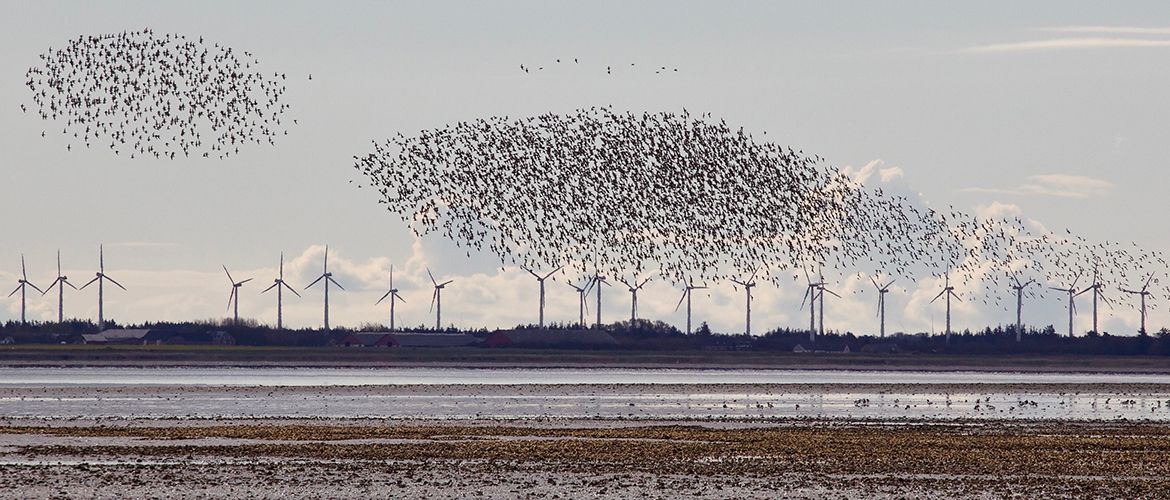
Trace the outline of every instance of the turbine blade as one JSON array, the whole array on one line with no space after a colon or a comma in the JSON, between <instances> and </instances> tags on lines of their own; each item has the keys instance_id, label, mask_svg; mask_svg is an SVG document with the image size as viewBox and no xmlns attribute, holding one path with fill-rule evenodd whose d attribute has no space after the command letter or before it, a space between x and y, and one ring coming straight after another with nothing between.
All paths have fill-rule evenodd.
<instances>
[{"instance_id":1,"label":"turbine blade","mask_svg":"<svg viewBox=\"0 0 1170 500\"><path fill-rule=\"evenodd\" d=\"M16 292L20 290L23 285L24 284L18 285L8 296L9 297L13 296Z\"/></svg>"},{"instance_id":2,"label":"turbine blade","mask_svg":"<svg viewBox=\"0 0 1170 500\"><path fill-rule=\"evenodd\" d=\"M402 298L400 294L396 292L393 295L392 300L396 299L402 301L402 302L406 302L404 298Z\"/></svg>"},{"instance_id":3,"label":"turbine blade","mask_svg":"<svg viewBox=\"0 0 1170 500\"><path fill-rule=\"evenodd\" d=\"M241 285L253 280L255 278L248 278L236 284Z\"/></svg>"},{"instance_id":4,"label":"turbine blade","mask_svg":"<svg viewBox=\"0 0 1170 500\"><path fill-rule=\"evenodd\" d=\"M544 276L544 279L551 277L551 276L565 267L565 265L561 265L555 269Z\"/></svg>"},{"instance_id":5,"label":"turbine blade","mask_svg":"<svg viewBox=\"0 0 1170 500\"><path fill-rule=\"evenodd\" d=\"M437 283L433 275L429 269L429 268L430 267L426 268L428 275L433 284L437 285Z\"/></svg>"},{"instance_id":6,"label":"turbine blade","mask_svg":"<svg viewBox=\"0 0 1170 500\"><path fill-rule=\"evenodd\" d=\"M265 293L270 290L277 287L281 283L277 282L274 282L274 283L265 289L261 291L261 293Z\"/></svg>"},{"instance_id":7,"label":"turbine blade","mask_svg":"<svg viewBox=\"0 0 1170 500\"><path fill-rule=\"evenodd\" d=\"M429 312L433 311L434 307L435 301L439 293L437 287L433 292L432 296L432 300L429 308L428 311Z\"/></svg>"},{"instance_id":8,"label":"turbine blade","mask_svg":"<svg viewBox=\"0 0 1170 500\"><path fill-rule=\"evenodd\" d=\"M45 295L48 291L50 291L60 282L61 278L58 278L52 282L45 290L41 295Z\"/></svg>"},{"instance_id":9,"label":"turbine blade","mask_svg":"<svg viewBox=\"0 0 1170 500\"><path fill-rule=\"evenodd\" d=\"M223 266L222 266L225 272L225 273L229 279L229 283L230 281L233 285L235 284L235 280L234 279L230 274L225 265Z\"/></svg>"},{"instance_id":10,"label":"turbine blade","mask_svg":"<svg viewBox=\"0 0 1170 500\"><path fill-rule=\"evenodd\" d=\"M346 289L330 276L330 277L326 278L335 285L341 290L345 290Z\"/></svg>"},{"instance_id":11,"label":"turbine blade","mask_svg":"<svg viewBox=\"0 0 1170 500\"><path fill-rule=\"evenodd\" d=\"M292 287L285 282L281 280L281 285L282 285L299 298L300 297L301 297L299 293Z\"/></svg>"},{"instance_id":12,"label":"turbine blade","mask_svg":"<svg viewBox=\"0 0 1170 500\"><path fill-rule=\"evenodd\" d=\"M375 304L376 305L380 304L380 303L393 293L393 292L388 290Z\"/></svg>"},{"instance_id":13,"label":"turbine blade","mask_svg":"<svg viewBox=\"0 0 1170 500\"><path fill-rule=\"evenodd\" d=\"M107 279L125 291L127 290L126 288L116 281L108 276L104 275L102 276L106 279Z\"/></svg>"},{"instance_id":14,"label":"turbine blade","mask_svg":"<svg viewBox=\"0 0 1170 500\"><path fill-rule=\"evenodd\" d=\"M62 279L62 283L68 284L70 287L76 290L78 290L78 288L66 279Z\"/></svg>"},{"instance_id":15,"label":"turbine blade","mask_svg":"<svg viewBox=\"0 0 1170 500\"><path fill-rule=\"evenodd\" d=\"M97 281L101 277L96 277L94 278L82 286L80 289L83 289L87 287L91 284Z\"/></svg>"},{"instance_id":16,"label":"turbine blade","mask_svg":"<svg viewBox=\"0 0 1170 500\"><path fill-rule=\"evenodd\" d=\"M445 286L448 284L452 283L455 280L449 280L443 283L438 285L439 286Z\"/></svg>"},{"instance_id":17,"label":"turbine blade","mask_svg":"<svg viewBox=\"0 0 1170 500\"><path fill-rule=\"evenodd\" d=\"M934 297L930 302L931 303L935 302L938 298L942 297L946 292L946 290L944 290Z\"/></svg>"},{"instance_id":18,"label":"turbine blade","mask_svg":"<svg viewBox=\"0 0 1170 500\"><path fill-rule=\"evenodd\" d=\"M306 290L314 285L318 282L325 278L325 274L323 274L320 276L315 280L304 288Z\"/></svg>"},{"instance_id":19,"label":"turbine blade","mask_svg":"<svg viewBox=\"0 0 1170 500\"><path fill-rule=\"evenodd\" d=\"M839 298L841 298L841 296L835 292L834 291L822 288L822 292L826 292L830 294Z\"/></svg>"},{"instance_id":20,"label":"turbine blade","mask_svg":"<svg viewBox=\"0 0 1170 500\"><path fill-rule=\"evenodd\" d=\"M688 289L688 291L684 291L674 310L675 311L677 312L679 308L685 299L689 291Z\"/></svg>"}]
</instances>

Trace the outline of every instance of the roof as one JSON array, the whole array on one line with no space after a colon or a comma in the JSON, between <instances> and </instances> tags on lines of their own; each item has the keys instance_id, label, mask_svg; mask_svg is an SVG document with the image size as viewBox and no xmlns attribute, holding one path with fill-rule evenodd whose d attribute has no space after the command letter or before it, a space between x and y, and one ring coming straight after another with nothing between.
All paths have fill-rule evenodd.
<instances>
[{"instance_id":1,"label":"roof","mask_svg":"<svg viewBox=\"0 0 1170 500\"><path fill-rule=\"evenodd\" d=\"M88 343L119 342L125 342L141 340L146 337L150 330L148 329L107 329L95 334L82 334L83 340Z\"/></svg>"}]
</instances>

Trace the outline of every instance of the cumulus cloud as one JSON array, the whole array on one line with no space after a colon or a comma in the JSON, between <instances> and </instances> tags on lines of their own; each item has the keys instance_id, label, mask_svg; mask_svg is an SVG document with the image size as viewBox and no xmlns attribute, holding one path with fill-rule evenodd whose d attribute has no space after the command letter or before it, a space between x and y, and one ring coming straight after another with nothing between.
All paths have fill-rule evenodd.
<instances>
[{"instance_id":1,"label":"cumulus cloud","mask_svg":"<svg viewBox=\"0 0 1170 500\"><path fill-rule=\"evenodd\" d=\"M1062 33L1080 33L1103 34L1148 35L1170 35L1170 27L1147 27L1125 26L1098 26L1083 25L1081 26L1062 26L1038 28L1036 31Z\"/></svg>"},{"instance_id":2,"label":"cumulus cloud","mask_svg":"<svg viewBox=\"0 0 1170 500\"><path fill-rule=\"evenodd\" d=\"M1110 193L1114 187L1114 183L1085 176L1054 174L1028 176L1025 182L1013 188L995 188L971 187L960 189L963 192L1001 194L1016 195L1041 195L1074 198L1090 198L1104 196Z\"/></svg>"},{"instance_id":3,"label":"cumulus cloud","mask_svg":"<svg viewBox=\"0 0 1170 500\"><path fill-rule=\"evenodd\" d=\"M972 53L997 53L1030 52L1067 50L1137 48L1170 47L1170 40L1134 38L1099 37L1068 37L1042 40L1038 40L980 45L964 48L959 52Z\"/></svg>"}]
</instances>

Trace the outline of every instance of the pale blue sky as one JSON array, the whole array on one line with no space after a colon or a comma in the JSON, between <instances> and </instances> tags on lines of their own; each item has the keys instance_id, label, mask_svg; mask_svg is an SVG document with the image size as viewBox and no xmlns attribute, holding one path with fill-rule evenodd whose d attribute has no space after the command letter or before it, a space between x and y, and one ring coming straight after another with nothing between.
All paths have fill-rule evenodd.
<instances>
[{"instance_id":1,"label":"pale blue sky","mask_svg":"<svg viewBox=\"0 0 1170 500\"><path fill-rule=\"evenodd\" d=\"M443 295L449 321L500 327L525 319L536 285L510 273L497 274L488 255L469 260L441 241L426 241L416 254L408 231L367 192L354 189L351 155L366 153L371 141L487 114L526 115L602 104L632 110L707 112L775 141L821 155L834 165L859 167L878 159L904 170L902 181L932 203L973 210L998 200L1053 228L1070 227L1093 239L1133 240L1154 250L1170 248L1170 234L1160 226L1165 187L1170 183L1170 64L1170 4L1163 2L676 2L8 2L0 26L0 140L7 209L0 221L0 278L8 282L25 251L34 281L48 282L58 246L74 276L92 276L98 243L110 243L109 267L130 275L130 294L109 296L112 317L133 321L221 316L228 291L218 265L266 276L280 251L304 256L307 278L314 245L330 243L338 257L351 263L355 292L338 296L336 324L382 320L382 310L370 308L388 263L428 262L460 280ZM299 123L277 147L250 147L229 160L130 161L99 150L66 152L52 125L18 110L30 97L22 76L39 54L77 35L143 29L199 36L256 54L263 68L298 75L286 96ZM792 290L760 290L755 325L802 325L798 285ZM741 299L730 288L712 293L704 318L729 331L741 324ZM678 322L677 293L663 285L640 296L644 315ZM909 295L889 298L905 329L928 328L934 308L914 306ZM863 296L852 314L846 307L826 311L830 322L861 329L872 323L870 297ZM312 292L289 307L292 324L318 323L319 296ZM244 288L241 313L271 321L271 301ZM577 315L572 291L550 296L550 318L567 320ZM408 295L407 323L423 322L430 291L420 288ZM955 322L962 327L1003 321L1004 311L972 309ZM1054 298L1037 307L1035 323L1063 324L1061 304ZM93 315L95 298L87 291L66 298L73 315ZM615 292L607 298L607 322L628 311L628 297ZM669 76L625 70L629 63L680 68ZM34 317L50 317L51 303L37 298ZM1120 309L1111 322L1133 324L1135 314ZM405 271L404 286L424 275L419 266ZM520 64L549 68L543 75L524 75ZM577 67L554 67L557 58L582 60ZM1008 45L1048 40L1050 48ZM0 319L19 315L10 300Z\"/></svg>"}]
</instances>

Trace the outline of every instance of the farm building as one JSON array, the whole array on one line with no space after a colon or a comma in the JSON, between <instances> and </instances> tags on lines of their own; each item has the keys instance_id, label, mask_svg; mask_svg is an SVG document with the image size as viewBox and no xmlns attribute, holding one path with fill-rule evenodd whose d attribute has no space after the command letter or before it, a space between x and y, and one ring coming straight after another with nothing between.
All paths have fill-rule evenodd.
<instances>
[{"instance_id":1,"label":"farm building","mask_svg":"<svg viewBox=\"0 0 1170 500\"><path fill-rule=\"evenodd\" d=\"M486 347L545 348L571 348L598 349L615 347L619 344L616 339L608 333L595 330L562 330L558 331L542 330L501 330L493 333L483 342Z\"/></svg>"},{"instance_id":2,"label":"farm building","mask_svg":"<svg viewBox=\"0 0 1170 500\"><path fill-rule=\"evenodd\" d=\"M150 330L146 329L107 329L95 334L83 334L83 343L90 344L142 344L145 337L149 334Z\"/></svg>"}]
</instances>

